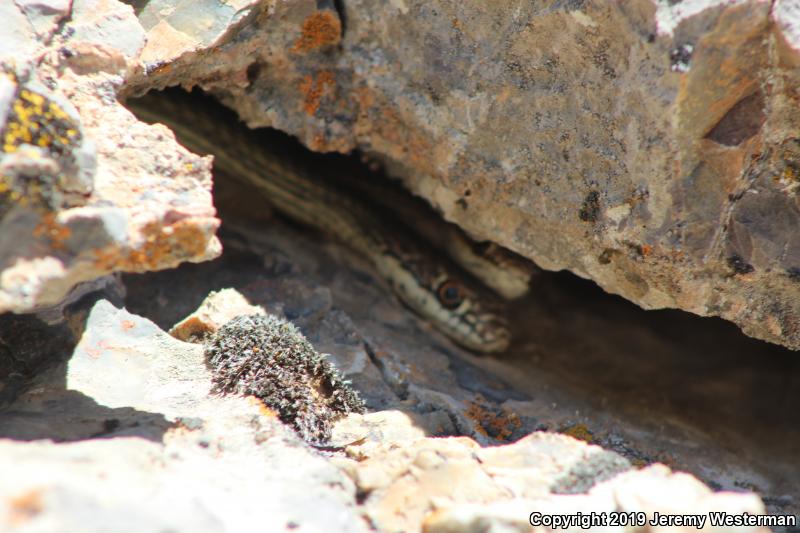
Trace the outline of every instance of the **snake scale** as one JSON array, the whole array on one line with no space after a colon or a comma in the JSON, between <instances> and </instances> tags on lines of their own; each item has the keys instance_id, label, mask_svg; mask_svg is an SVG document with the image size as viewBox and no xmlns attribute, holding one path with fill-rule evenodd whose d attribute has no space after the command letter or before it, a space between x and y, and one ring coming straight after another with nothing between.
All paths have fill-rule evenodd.
<instances>
[{"instance_id":1,"label":"snake scale","mask_svg":"<svg viewBox=\"0 0 800 533\"><path fill-rule=\"evenodd\" d=\"M326 169L312 168L300 158L289 158L279 144L267 142L254 131L236 123L235 115L206 98L191 94L166 91L162 94L151 92L141 98L127 100L126 105L141 119L150 123L161 123L169 127L186 148L197 153L214 155L214 171L249 183L264 193L269 204L289 218L332 235L369 260L392 288L402 302L460 345L477 352L488 353L505 351L510 341L510 332L499 301L464 272L441 257L423 240L411 237L401 222L386 222L385 209L377 209L334 184L332 177L324 175ZM525 277L524 268L521 275L512 273L513 279Z\"/></svg>"}]
</instances>

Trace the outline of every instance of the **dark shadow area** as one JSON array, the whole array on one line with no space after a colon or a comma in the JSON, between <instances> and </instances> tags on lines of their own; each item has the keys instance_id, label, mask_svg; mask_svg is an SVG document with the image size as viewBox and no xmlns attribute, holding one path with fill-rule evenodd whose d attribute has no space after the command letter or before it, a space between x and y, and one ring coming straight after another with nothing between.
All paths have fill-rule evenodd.
<instances>
[{"instance_id":1,"label":"dark shadow area","mask_svg":"<svg viewBox=\"0 0 800 533\"><path fill-rule=\"evenodd\" d=\"M162 414L139 411L131 407L111 408L99 404L93 399L78 391L66 389L68 361L77 345L91 306L102 297L115 301L117 295L105 290L86 295L64 310L65 320L55 325L48 325L34 315L0 315L0 438L28 441L47 439L57 442L67 442L99 438L134 436L161 443L165 431L174 426Z\"/></svg>"},{"instance_id":2,"label":"dark shadow area","mask_svg":"<svg viewBox=\"0 0 800 533\"><path fill-rule=\"evenodd\" d=\"M120 0L125 4L129 5L133 8L137 18L139 15L149 2L149 0Z\"/></svg>"},{"instance_id":3,"label":"dark shadow area","mask_svg":"<svg viewBox=\"0 0 800 533\"><path fill-rule=\"evenodd\" d=\"M162 414L139 411L131 407L111 408L100 405L91 398L78 391L57 388L50 380L57 381L58 377L51 372L46 374L47 381L41 380L37 387L45 390L44 395L38 394L27 397L23 394L14 405L0 413L0 438L28 441L47 439L56 442L70 442L86 440L125 437L137 437L156 442L162 442L165 432L176 425L167 420Z\"/></svg>"},{"instance_id":4,"label":"dark shadow area","mask_svg":"<svg viewBox=\"0 0 800 533\"><path fill-rule=\"evenodd\" d=\"M692 472L713 487L759 491L772 512L796 512L800 496L796 481L800 468L800 353L745 336L734 324L717 318L701 317L677 310L645 311L618 296L607 294L598 285L567 273L543 275L533 294L515 306L518 336L506 359L518 375L537 375L568 396L588 407L589 411L575 417L592 436L593 441L633 458L663 462L674 468ZM759 475L731 475L731 462ZM719 478L718 470L727 471L728 479Z\"/></svg>"},{"instance_id":5,"label":"dark shadow area","mask_svg":"<svg viewBox=\"0 0 800 533\"><path fill-rule=\"evenodd\" d=\"M583 389L601 392L604 397L621 399L624 405L681 417L704 428L726 434L739 428L743 437L760 440L771 433L775 443L790 444L792 434L800 458L800 353L745 336L735 325L721 319L697 316L677 310L645 311L619 297L605 293L593 283L567 273L547 275L534 294L519 306L520 327L536 324L533 332L518 340L542 350L536 365Z\"/></svg>"},{"instance_id":6,"label":"dark shadow area","mask_svg":"<svg viewBox=\"0 0 800 533\"><path fill-rule=\"evenodd\" d=\"M76 340L66 324L51 326L45 323L34 315L18 315L7 313L0 316L0 412L12 403L36 375L49 365L54 365L66 360L76 344Z\"/></svg>"}]
</instances>

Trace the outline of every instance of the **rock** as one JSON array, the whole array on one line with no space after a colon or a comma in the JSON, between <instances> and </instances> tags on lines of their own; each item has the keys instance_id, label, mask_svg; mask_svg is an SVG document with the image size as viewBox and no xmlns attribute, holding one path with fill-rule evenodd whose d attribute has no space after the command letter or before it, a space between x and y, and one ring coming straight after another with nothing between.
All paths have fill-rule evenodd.
<instances>
[{"instance_id":1,"label":"rock","mask_svg":"<svg viewBox=\"0 0 800 533\"><path fill-rule=\"evenodd\" d=\"M219 25L188 24L189 8L175 3L165 16L150 8L140 15L150 38L144 73L131 78L129 93L170 85L198 85L218 96L252 126L274 126L297 136L315 151L363 150L474 237L499 243L551 270L567 269L648 309L671 307L732 320L748 334L800 350L800 244L795 235L800 213L795 195L800 157L797 134L800 117L796 103L799 13L792 1L777 2L774 9L762 1L660 3L644 0L621 4L585 3L550 8L444 0L421 4L356 0L341 6L304 1L270 5L242 4L242 11L208 15ZM174 38L192 45L174 48Z\"/></svg>"},{"instance_id":2,"label":"rock","mask_svg":"<svg viewBox=\"0 0 800 533\"><path fill-rule=\"evenodd\" d=\"M57 25L70 15L71 3L69 0L16 0L14 3L21 11L35 31L37 36L42 42L52 37L53 32L57 30Z\"/></svg>"},{"instance_id":3,"label":"rock","mask_svg":"<svg viewBox=\"0 0 800 533\"><path fill-rule=\"evenodd\" d=\"M172 267L183 261L200 261L214 257L221 251L214 233L219 224L210 197L209 161L179 149L169 131L140 124L116 100L116 95L127 74L135 67L146 37L131 8L113 0L98 2L19 1L2 4L2 20L13 22L0 27L0 119L1 144L0 163L0 311L29 312L58 305L75 285L119 271L140 271Z\"/></svg>"},{"instance_id":4,"label":"rock","mask_svg":"<svg viewBox=\"0 0 800 533\"><path fill-rule=\"evenodd\" d=\"M0 7L0 114L0 309L39 313L0 319L0 530L230 531L250 529L488 531L529 530L530 512L736 513L793 512L797 510L793 366L713 326L659 328L609 303L595 304L586 285L555 299L547 287L514 309L521 337L505 359L479 358L458 348L405 310L357 257L271 220L243 233L247 254L151 275L126 277L127 300L160 325L96 299L95 287L122 296L109 272L151 272L219 254L216 213L211 204L210 160L183 151L166 128L140 124L116 100L166 84L202 85L255 125L279 126L319 151L361 149L474 236L507 245L550 269L568 268L646 307L673 306L732 319L755 335L797 347L795 238L797 11L792 2L567 3L549 5L466 2L278 2L232 1L199 7L163 0L129 5L114 1L18 0ZM234 286L252 305L290 320L354 384L372 412L339 421L329 446L309 447L254 398L215 394L201 346L180 341L162 331L208 302L175 332L211 331L244 302L222 303L208 292ZM232 212L241 214L249 198L238 191ZM541 430L566 432L587 442Z\"/></svg>"},{"instance_id":5,"label":"rock","mask_svg":"<svg viewBox=\"0 0 800 533\"><path fill-rule=\"evenodd\" d=\"M397 410L388 410L359 414L352 414L338 422L333 427L331 443L336 446L345 447L361 441L375 443L389 442L396 443L405 443L421 439L433 435L450 435L455 433L451 422L444 412L423 413L405 412Z\"/></svg>"},{"instance_id":6,"label":"rock","mask_svg":"<svg viewBox=\"0 0 800 533\"><path fill-rule=\"evenodd\" d=\"M146 320L101 301L92 308L84 335L68 364L40 376L37 385L0 416L0 466L5 474L0 481L0 528L4 531L186 531L209 532L244 530L256 523L268 529L295 528L332 531L366 531L355 507L355 485L333 465L307 447L258 402L246 397L210 395L211 381L200 346L177 341Z\"/></svg>"},{"instance_id":7,"label":"rock","mask_svg":"<svg viewBox=\"0 0 800 533\"><path fill-rule=\"evenodd\" d=\"M617 455L563 436L543 433L535 433L512 444L481 449L473 440L461 437L409 439L359 443L347 447L348 454L357 460L342 464L365 496L365 512L380 531L415 531L430 512L454 505L478 505L518 498L535 499L547 497L555 488L564 486L563 479L590 462L605 464L592 479L582 478L580 492L585 492L594 484L629 469L631 464Z\"/></svg>"},{"instance_id":8,"label":"rock","mask_svg":"<svg viewBox=\"0 0 800 533\"><path fill-rule=\"evenodd\" d=\"M190 342L202 339L215 332L221 327L235 317L244 315L265 314L264 308L250 304L243 295L233 288L210 293L196 311L173 326L169 331L172 336L180 340Z\"/></svg>"},{"instance_id":9,"label":"rock","mask_svg":"<svg viewBox=\"0 0 800 533\"><path fill-rule=\"evenodd\" d=\"M605 531L624 532L642 531L641 525L648 525L646 531L698 531L694 525L684 527L651 525L657 514L663 517L687 515L701 519L706 527L710 526L710 513L726 513L732 516L748 513L752 515L764 515L763 504L753 495L730 492L713 493L691 476L674 472L662 465L656 465L642 470L629 472L596 486L586 494L575 496L554 495L540 499L515 498L486 504L448 506L429 515L424 522L424 530L432 533L473 532L487 531L520 532L531 531L531 520L540 526L533 531L542 531L544 517L577 515L578 521L569 530L601 529ZM605 522L591 522L592 512L596 516L603 514L607 517L616 514L647 523L625 524L603 527ZM771 530L765 527L741 527L734 530L764 533ZM664 503L674 501L674 506Z\"/></svg>"},{"instance_id":10,"label":"rock","mask_svg":"<svg viewBox=\"0 0 800 533\"><path fill-rule=\"evenodd\" d=\"M347 446L348 453L356 460L342 462L342 466L355 481L361 493L365 494L364 511L379 531L401 531L422 530L436 532L529 531L531 513L568 515L598 513L639 513L638 518L680 514L707 516L711 512L765 514L763 504L754 494L714 493L690 475L672 472L661 464L633 472L629 463L618 455L564 436L536 432L513 444L484 448L465 438L411 439L388 442L368 441ZM622 524L609 531L639 531L641 525ZM752 528L751 531L767 532L769 528Z\"/></svg>"},{"instance_id":11,"label":"rock","mask_svg":"<svg viewBox=\"0 0 800 533\"><path fill-rule=\"evenodd\" d=\"M460 389L499 379L489 364L483 372L452 378L464 370L442 366L438 378L422 381L412 372L406 400L394 401L394 409L347 416L335 425L330 445L318 452L303 444L273 413L251 397L211 394L213 380L200 345L181 342L160 330L155 324L101 300L90 309L83 334L68 363L39 372L23 394L0 415L0 467L10 475L0 478L0 529L12 531L46 530L63 523L85 531L125 530L125 524L136 523L137 530L216 531L246 528L255 522L269 529L351 530L406 531L527 531L530 512L566 514L621 511L653 513L764 512L763 503L752 493L713 492L689 474L678 474L659 464L636 472L623 456L567 436L538 431L508 445L484 446L469 437L446 437L460 432L459 424L489 424L493 402L485 398L479 405L459 405ZM247 300L262 305L256 295L267 294L265 308L275 307L273 301L289 301L316 345L332 345L338 367L373 394L382 389L383 402L391 401L392 390L369 384L375 373L370 360L360 363L346 352L362 328L337 309L320 307L315 292L304 287L308 279L281 268L271 278L248 282ZM129 293L147 299L155 308L170 309L170 278L218 284L216 276L234 273L240 281L247 271L223 263L216 274L211 263L150 275L161 301L128 281ZM585 427L573 426L566 431L586 439L598 439ZM436 352L422 352L417 360L406 354L406 365L419 365ZM391 327L407 338L407 324L397 320ZM312 256L336 269L314 248ZM346 292L352 295L353 279L345 277ZM362 330L371 337L380 329L368 326ZM260 263L254 267L263 276L270 273ZM548 413L564 409L548 402ZM521 411L524 401L508 402ZM655 446L675 446L666 439ZM375 306L378 318L387 312ZM284 299L291 291L296 301ZM537 399L547 401L542 390Z\"/></svg>"}]
</instances>

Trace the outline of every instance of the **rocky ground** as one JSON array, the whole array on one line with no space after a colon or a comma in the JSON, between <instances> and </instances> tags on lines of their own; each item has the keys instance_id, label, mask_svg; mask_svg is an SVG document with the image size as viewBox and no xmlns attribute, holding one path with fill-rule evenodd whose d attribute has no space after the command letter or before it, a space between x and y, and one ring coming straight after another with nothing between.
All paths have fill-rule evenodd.
<instances>
[{"instance_id":1,"label":"rocky ground","mask_svg":"<svg viewBox=\"0 0 800 533\"><path fill-rule=\"evenodd\" d=\"M530 513L612 512L797 514L800 510L800 359L789 348L798 348L797 220L797 77L800 13L792 1L713 1L541 4L504 2L234 1L197 5L162 1L14 0L0 6L0 92L0 311L0 340L0 531L236 531L262 528L309 531L528 531ZM182 149L166 127L141 124L119 101L155 87L196 84L237 110L253 126L278 126L318 152L356 150L476 237L502 243L549 270L536 277L529 295L509 305L515 342L505 354L481 357L458 347L402 306L366 261L338 243L272 213L261 194L218 175L211 183L210 160ZM219 376L198 339L238 314L266 313L288 320L349 382L366 407L333 421L328 442L302 441L282 412L247 394L219 393ZM313 411L333 391L313 386L309 395ZM333 155L319 165L337 167L344 159ZM361 170L371 180L385 179L384 173Z\"/></svg>"}]
</instances>

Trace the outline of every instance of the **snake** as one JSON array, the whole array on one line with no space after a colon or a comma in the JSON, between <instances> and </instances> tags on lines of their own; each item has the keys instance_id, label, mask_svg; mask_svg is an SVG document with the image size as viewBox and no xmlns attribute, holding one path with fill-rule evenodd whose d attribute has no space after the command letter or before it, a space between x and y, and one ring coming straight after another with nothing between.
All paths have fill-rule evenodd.
<instances>
[{"instance_id":1,"label":"snake","mask_svg":"<svg viewBox=\"0 0 800 533\"><path fill-rule=\"evenodd\" d=\"M510 328L500 300L462 269L438 254L433 246L419 237L410 237L402 220L392 220L383 208L359 198L355 191L345 190L326 169L310 164L311 155L287 157L287 143L266 136L237 122L236 114L207 96L183 91L150 91L140 98L128 98L124 105L140 119L151 124L159 123L168 127L184 147L193 152L212 155L214 172L248 183L260 191L271 206L286 217L329 234L369 261L378 273L390 286L401 302L459 345L477 353L494 353L506 351L511 341ZM414 216L401 210L398 218Z\"/></svg>"}]
</instances>

